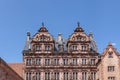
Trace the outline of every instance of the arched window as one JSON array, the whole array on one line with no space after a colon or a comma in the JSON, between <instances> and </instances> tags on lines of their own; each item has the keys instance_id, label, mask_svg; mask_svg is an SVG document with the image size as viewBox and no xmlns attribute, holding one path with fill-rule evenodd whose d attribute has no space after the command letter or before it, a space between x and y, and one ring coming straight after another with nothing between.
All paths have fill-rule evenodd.
<instances>
[{"instance_id":1,"label":"arched window","mask_svg":"<svg viewBox=\"0 0 120 80\"><path fill-rule=\"evenodd\" d=\"M109 52L108 54L110 54L108 56L109 58L113 58L113 52Z\"/></svg>"}]
</instances>

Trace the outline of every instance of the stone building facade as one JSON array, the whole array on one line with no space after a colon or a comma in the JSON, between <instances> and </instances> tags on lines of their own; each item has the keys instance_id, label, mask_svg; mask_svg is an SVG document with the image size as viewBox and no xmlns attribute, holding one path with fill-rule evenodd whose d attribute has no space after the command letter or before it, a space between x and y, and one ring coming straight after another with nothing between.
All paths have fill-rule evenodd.
<instances>
[{"instance_id":1,"label":"stone building facade","mask_svg":"<svg viewBox=\"0 0 120 80\"><path fill-rule=\"evenodd\" d=\"M42 25L40 29L38 31L33 37L30 36L30 32L27 33L27 39L24 50L23 51L23 58L24 80L95 80L97 79L96 76L98 70L96 66L99 60L98 59L99 54L97 51L97 47L95 41L94 41L92 33L91 32L88 36L81 27L79 23L77 27L68 39L63 39L61 34L58 34L58 38L56 39L50 34L42 22Z\"/></svg>"},{"instance_id":2,"label":"stone building facade","mask_svg":"<svg viewBox=\"0 0 120 80\"><path fill-rule=\"evenodd\" d=\"M68 39L64 39L61 34L58 34L58 38L56 39L52 36L42 22L42 25L38 31L37 31L33 37L31 37L30 32L27 32L27 39L25 45L25 46L22 52L23 56L23 62L21 63L14 63L8 64L0 58L0 80L120 80L120 55L118 52L110 42L102 53L100 54L96 45L96 42L94 41L92 33L88 34L86 34L84 30L82 28L78 22L78 24L74 31L69 37Z\"/></svg>"}]
</instances>

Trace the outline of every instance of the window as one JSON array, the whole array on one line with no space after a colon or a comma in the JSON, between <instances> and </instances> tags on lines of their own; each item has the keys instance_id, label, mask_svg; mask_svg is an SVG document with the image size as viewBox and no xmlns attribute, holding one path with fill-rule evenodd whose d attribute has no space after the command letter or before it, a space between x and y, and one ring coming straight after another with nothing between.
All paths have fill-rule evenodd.
<instances>
[{"instance_id":1,"label":"window","mask_svg":"<svg viewBox=\"0 0 120 80\"><path fill-rule=\"evenodd\" d=\"M77 50L77 45L72 45L72 50Z\"/></svg>"},{"instance_id":2,"label":"window","mask_svg":"<svg viewBox=\"0 0 120 80\"><path fill-rule=\"evenodd\" d=\"M39 39L39 41L45 41L46 39L46 37L44 36L40 36Z\"/></svg>"},{"instance_id":3,"label":"window","mask_svg":"<svg viewBox=\"0 0 120 80\"><path fill-rule=\"evenodd\" d=\"M85 65L86 65L86 59L82 59L82 64Z\"/></svg>"},{"instance_id":4,"label":"window","mask_svg":"<svg viewBox=\"0 0 120 80\"><path fill-rule=\"evenodd\" d=\"M26 59L26 65L32 65L32 60L33 59L30 58Z\"/></svg>"},{"instance_id":5,"label":"window","mask_svg":"<svg viewBox=\"0 0 120 80\"><path fill-rule=\"evenodd\" d=\"M87 80L87 79L86 76L87 78L87 73L86 72L82 72L82 80Z\"/></svg>"},{"instance_id":6,"label":"window","mask_svg":"<svg viewBox=\"0 0 120 80\"><path fill-rule=\"evenodd\" d=\"M54 80L59 80L59 72L55 72L54 75Z\"/></svg>"},{"instance_id":7,"label":"window","mask_svg":"<svg viewBox=\"0 0 120 80\"><path fill-rule=\"evenodd\" d=\"M96 80L96 72L91 72L91 80Z\"/></svg>"},{"instance_id":8,"label":"window","mask_svg":"<svg viewBox=\"0 0 120 80\"><path fill-rule=\"evenodd\" d=\"M40 72L36 72L36 80L40 80Z\"/></svg>"},{"instance_id":9,"label":"window","mask_svg":"<svg viewBox=\"0 0 120 80\"><path fill-rule=\"evenodd\" d=\"M115 80L115 77L108 77L108 80Z\"/></svg>"},{"instance_id":10,"label":"window","mask_svg":"<svg viewBox=\"0 0 120 80\"><path fill-rule=\"evenodd\" d=\"M71 75L71 80L78 80L78 73L76 72L72 72Z\"/></svg>"},{"instance_id":11,"label":"window","mask_svg":"<svg viewBox=\"0 0 120 80\"><path fill-rule=\"evenodd\" d=\"M45 75L45 80L50 80L50 72L46 72Z\"/></svg>"},{"instance_id":12,"label":"window","mask_svg":"<svg viewBox=\"0 0 120 80\"><path fill-rule=\"evenodd\" d=\"M26 80L32 80L31 76L31 72L27 72L26 75Z\"/></svg>"},{"instance_id":13,"label":"window","mask_svg":"<svg viewBox=\"0 0 120 80\"><path fill-rule=\"evenodd\" d=\"M54 59L54 65L59 65L59 59Z\"/></svg>"},{"instance_id":14,"label":"window","mask_svg":"<svg viewBox=\"0 0 120 80\"><path fill-rule=\"evenodd\" d=\"M46 45L45 48L46 52L47 51L51 50L50 45Z\"/></svg>"},{"instance_id":15,"label":"window","mask_svg":"<svg viewBox=\"0 0 120 80\"><path fill-rule=\"evenodd\" d=\"M43 41L44 40L42 35L41 37L40 35L39 40L39 41Z\"/></svg>"},{"instance_id":16,"label":"window","mask_svg":"<svg viewBox=\"0 0 120 80\"><path fill-rule=\"evenodd\" d=\"M86 51L87 49L87 45L81 45L81 49L82 51Z\"/></svg>"},{"instance_id":17,"label":"window","mask_svg":"<svg viewBox=\"0 0 120 80\"><path fill-rule=\"evenodd\" d=\"M95 59L91 59L91 63L89 64L94 65L95 65Z\"/></svg>"},{"instance_id":18,"label":"window","mask_svg":"<svg viewBox=\"0 0 120 80\"><path fill-rule=\"evenodd\" d=\"M75 65L77 65L77 58L73 58L72 60L72 64Z\"/></svg>"},{"instance_id":19,"label":"window","mask_svg":"<svg viewBox=\"0 0 120 80\"><path fill-rule=\"evenodd\" d=\"M48 66L50 65L50 59L45 59L45 65Z\"/></svg>"},{"instance_id":20,"label":"window","mask_svg":"<svg viewBox=\"0 0 120 80\"><path fill-rule=\"evenodd\" d=\"M68 59L63 59L63 61L64 65L68 65Z\"/></svg>"},{"instance_id":21,"label":"window","mask_svg":"<svg viewBox=\"0 0 120 80\"><path fill-rule=\"evenodd\" d=\"M82 37L80 36L78 36L77 39L77 41L82 41Z\"/></svg>"},{"instance_id":22,"label":"window","mask_svg":"<svg viewBox=\"0 0 120 80\"><path fill-rule=\"evenodd\" d=\"M40 58L35 58L35 65L40 65Z\"/></svg>"},{"instance_id":23,"label":"window","mask_svg":"<svg viewBox=\"0 0 120 80\"><path fill-rule=\"evenodd\" d=\"M109 52L108 54L110 54L108 56L109 58L113 58L113 52Z\"/></svg>"},{"instance_id":24,"label":"window","mask_svg":"<svg viewBox=\"0 0 120 80\"><path fill-rule=\"evenodd\" d=\"M113 72L114 70L114 66L108 66L108 72Z\"/></svg>"},{"instance_id":25,"label":"window","mask_svg":"<svg viewBox=\"0 0 120 80\"><path fill-rule=\"evenodd\" d=\"M68 72L64 72L64 80L68 80Z\"/></svg>"},{"instance_id":26,"label":"window","mask_svg":"<svg viewBox=\"0 0 120 80\"><path fill-rule=\"evenodd\" d=\"M40 45L36 45L36 51L37 51L41 50L41 46Z\"/></svg>"}]
</instances>

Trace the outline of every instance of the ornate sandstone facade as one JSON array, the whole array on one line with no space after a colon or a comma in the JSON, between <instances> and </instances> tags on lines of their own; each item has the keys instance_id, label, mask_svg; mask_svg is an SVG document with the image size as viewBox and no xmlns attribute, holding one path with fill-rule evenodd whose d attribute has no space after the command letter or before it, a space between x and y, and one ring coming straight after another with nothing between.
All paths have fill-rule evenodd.
<instances>
[{"instance_id":1,"label":"ornate sandstone facade","mask_svg":"<svg viewBox=\"0 0 120 80\"><path fill-rule=\"evenodd\" d=\"M95 42L93 39L92 33L91 32L88 36L81 27L79 23L77 27L68 39L63 39L61 34L58 34L58 38L56 39L55 40L51 34L50 34L42 22L42 26L41 27L36 34L32 37L30 37L30 33L28 31L27 36L27 41L25 47L23 51L24 72L24 79L27 80L96 80L96 75L98 70L97 67L99 53L97 51L97 47Z\"/></svg>"},{"instance_id":2,"label":"ornate sandstone facade","mask_svg":"<svg viewBox=\"0 0 120 80\"><path fill-rule=\"evenodd\" d=\"M68 39L64 39L61 34L58 34L58 38L56 39L50 34L42 22L42 25L40 29L38 31L33 37L30 36L30 32L27 33L27 41L26 41L24 49L22 53L23 53L23 63L14 63L8 64L5 62L0 58L0 80L120 80L120 55L111 43L108 44L107 49L106 47L102 54L99 54L97 50L96 42L94 41L92 33L91 32L88 36L81 27L79 23L77 27Z\"/></svg>"}]
</instances>

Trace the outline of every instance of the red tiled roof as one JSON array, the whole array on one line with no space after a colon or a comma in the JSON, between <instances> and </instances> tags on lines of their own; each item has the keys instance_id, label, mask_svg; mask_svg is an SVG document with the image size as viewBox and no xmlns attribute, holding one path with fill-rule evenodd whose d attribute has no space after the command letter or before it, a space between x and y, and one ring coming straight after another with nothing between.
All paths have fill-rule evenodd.
<instances>
[{"instance_id":1,"label":"red tiled roof","mask_svg":"<svg viewBox=\"0 0 120 80\"><path fill-rule=\"evenodd\" d=\"M21 75L19 76L23 77L23 63L8 63L9 66L17 73L19 74L17 75Z\"/></svg>"}]
</instances>

